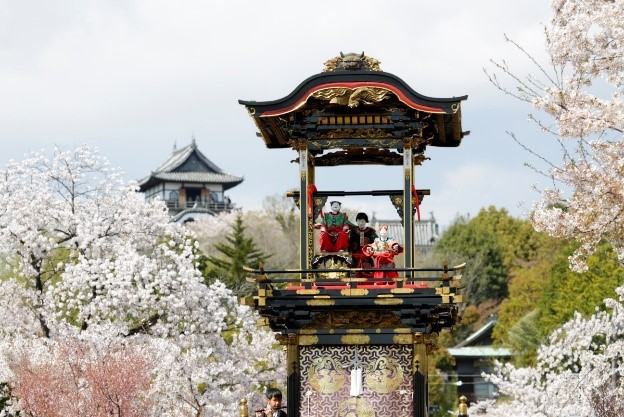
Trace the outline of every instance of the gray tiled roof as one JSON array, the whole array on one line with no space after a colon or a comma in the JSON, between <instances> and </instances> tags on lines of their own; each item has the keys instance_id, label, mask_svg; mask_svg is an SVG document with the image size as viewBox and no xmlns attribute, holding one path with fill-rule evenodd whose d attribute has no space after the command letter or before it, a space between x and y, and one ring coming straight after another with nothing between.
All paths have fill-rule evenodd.
<instances>
[{"instance_id":1,"label":"gray tiled roof","mask_svg":"<svg viewBox=\"0 0 624 417\"><path fill-rule=\"evenodd\" d=\"M232 175L225 172L212 162L198 149L194 139L191 144L179 150L175 150L168 159L149 175L138 181L139 186L141 191L164 181L181 182L210 183L223 185L224 190L228 189L242 182L244 177Z\"/></svg>"},{"instance_id":2,"label":"gray tiled roof","mask_svg":"<svg viewBox=\"0 0 624 417\"><path fill-rule=\"evenodd\" d=\"M160 173L155 173L150 177L164 181L183 182L215 183L240 183L243 178L224 173L202 172L164 172Z\"/></svg>"},{"instance_id":3,"label":"gray tiled roof","mask_svg":"<svg viewBox=\"0 0 624 417\"><path fill-rule=\"evenodd\" d=\"M512 354L511 350L507 348L502 348L490 346L469 346L471 347L452 348L448 348L448 351L451 356L458 357L510 357Z\"/></svg>"},{"instance_id":4,"label":"gray tiled roof","mask_svg":"<svg viewBox=\"0 0 624 417\"><path fill-rule=\"evenodd\" d=\"M512 356L512 352L509 348L497 347L490 345L470 345L476 342L487 333L490 332L497 322L496 318L492 317L488 322L463 341L453 347L448 349L449 354L455 357L508 357Z\"/></svg>"},{"instance_id":5,"label":"gray tiled roof","mask_svg":"<svg viewBox=\"0 0 624 417\"><path fill-rule=\"evenodd\" d=\"M478 329L464 340L455 346L453 348L462 348L470 345L489 332L496 324L498 320L492 318L480 328Z\"/></svg>"},{"instance_id":6,"label":"gray tiled roof","mask_svg":"<svg viewBox=\"0 0 624 417\"><path fill-rule=\"evenodd\" d=\"M191 144L179 150L175 150L167 161L162 164L155 170L153 172L157 173L164 172L171 172L178 168L195 152L202 162L207 165L208 169L216 173L224 173L221 169L207 158L197 147L194 138Z\"/></svg>"}]
</instances>

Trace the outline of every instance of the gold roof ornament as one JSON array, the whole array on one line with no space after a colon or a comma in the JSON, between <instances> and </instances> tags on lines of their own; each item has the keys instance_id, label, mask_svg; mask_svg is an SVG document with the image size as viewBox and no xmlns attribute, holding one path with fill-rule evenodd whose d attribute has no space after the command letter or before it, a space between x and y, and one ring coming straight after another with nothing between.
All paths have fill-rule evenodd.
<instances>
[{"instance_id":1,"label":"gold roof ornament","mask_svg":"<svg viewBox=\"0 0 624 417\"><path fill-rule=\"evenodd\" d=\"M459 397L458 416L461 417L468 417L468 412L467 397L463 395Z\"/></svg>"},{"instance_id":2,"label":"gold roof ornament","mask_svg":"<svg viewBox=\"0 0 624 417\"><path fill-rule=\"evenodd\" d=\"M345 70L354 71L382 71L379 60L371 57L365 56L364 51L360 54L354 53L350 53L344 54L340 51L340 55L329 60L324 63L324 68L321 72L329 72Z\"/></svg>"},{"instance_id":3,"label":"gold roof ornament","mask_svg":"<svg viewBox=\"0 0 624 417\"><path fill-rule=\"evenodd\" d=\"M239 402L239 416L242 417L247 417L249 416L248 407L248 402L246 398L244 396Z\"/></svg>"}]
</instances>

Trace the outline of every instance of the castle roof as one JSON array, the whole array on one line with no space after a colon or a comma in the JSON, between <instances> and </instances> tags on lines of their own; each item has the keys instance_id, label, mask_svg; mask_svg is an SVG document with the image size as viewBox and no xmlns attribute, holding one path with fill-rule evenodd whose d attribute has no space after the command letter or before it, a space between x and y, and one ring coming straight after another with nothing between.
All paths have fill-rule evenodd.
<instances>
[{"instance_id":1,"label":"castle roof","mask_svg":"<svg viewBox=\"0 0 624 417\"><path fill-rule=\"evenodd\" d=\"M197 147L195 140L193 139L191 144L178 150L174 148L172 155L166 161L144 178L139 180L138 184L141 192L161 182L172 182L212 184L222 184L224 191L241 183L245 178L229 174L225 172L205 156Z\"/></svg>"}]
</instances>

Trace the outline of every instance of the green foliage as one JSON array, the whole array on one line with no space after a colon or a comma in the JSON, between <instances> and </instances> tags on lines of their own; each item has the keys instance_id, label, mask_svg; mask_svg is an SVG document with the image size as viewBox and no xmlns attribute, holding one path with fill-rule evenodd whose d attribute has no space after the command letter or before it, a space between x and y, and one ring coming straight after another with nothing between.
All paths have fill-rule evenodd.
<instances>
[{"instance_id":1,"label":"green foliage","mask_svg":"<svg viewBox=\"0 0 624 417\"><path fill-rule=\"evenodd\" d=\"M447 374L434 369L429 370L429 379L428 384L429 390L428 394L431 417L445 417L449 416L451 412L457 408L457 387L455 384L456 380L450 380Z\"/></svg>"},{"instance_id":2,"label":"green foliage","mask_svg":"<svg viewBox=\"0 0 624 417\"><path fill-rule=\"evenodd\" d=\"M508 294L507 281L509 269L505 262L505 251L496 234L493 227L483 227L485 219L470 220L464 217L458 217L436 243L434 250L437 257L446 259L452 264L467 263L463 276L463 282L466 288L469 303L479 304L491 298L498 299L504 298Z\"/></svg>"},{"instance_id":3,"label":"green foliage","mask_svg":"<svg viewBox=\"0 0 624 417\"><path fill-rule=\"evenodd\" d=\"M207 384L202 382L200 383L199 383L197 387L197 391L202 395L207 391Z\"/></svg>"},{"instance_id":4,"label":"green foliage","mask_svg":"<svg viewBox=\"0 0 624 417\"><path fill-rule=\"evenodd\" d=\"M10 261L6 259L0 258L0 281L2 280L6 280L12 278L13 278L14 274L13 273L13 266Z\"/></svg>"},{"instance_id":5,"label":"green foliage","mask_svg":"<svg viewBox=\"0 0 624 417\"><path fill-rule=\"evenodd\" d=\"M606 243L601 245L596 253L588 259L589 271L581 274L570 271L568 258L578 246L562 239L556 239L534 231L529 221L513 218L503 209L499 210L490 207L480 211L475 218L458 217L438 241L435 248L437 258L447 258L450 264L467 263L463 281L469 304L462 313L462 321L450 332L442 332L438 342L443 346L453 346L466 338L489 312L488 308L493 306L498 315L498 322L492 334L495 343L511 348L514 352L513 362L518 366L529 366L535 363L537 349L549 333L571 318L576 310L587 316L595 312L595 307L604 308L603 298L615 297L614 289L624 283L624 270L610 246ZM443 349L433 357L436 368L447 371L453 368L452 358L446 357Z\"/></svg>"},{"instance_id":6,"label":"green foliage","mask_svg":"<svg viewBox=\"0 0 624 417\"><path fill-rule=\"evenodd\" d=\"M534 359L536 348L543 339L544 333L538 326L537 306L547 284L554 260L564 244L542 233L535 232L529 221L515 218L509 215L506 210L490 207L481 210L473 219L462 217L458 218L439 240L436 250L438 256L447 255L451 263L466 262L467 266L463 281L467 286L468 303L479 304L484 316L496 311L499 321L493 331L495 343L506 345L518 352L517 360L521 363L529 363ZM466 324L467 314L473 314L467 308L463 315L463 322L452 331L454 335L448 346L458 343L474 331L474 326ZM467 322L480 322L477 310L477 318ZM493 306L493 310L487 311L487 304ZM486 299L494 299L485 303Z\"/></svg>"},{"instance_id":7,"label":"green foliage","mask_svg":"<svg viewBox=\"0 0 624 417\"><path fill-rule=\"evenodd\" d=\"M572 254L575 249L575 245L569 245L566 250L558 256L552 269L550 278L545 286L543 294L538 304L538 323L540 331L546 335L573 317L574 311L579 311L583 316L587 317L595 312L595 308L604 308L603 298L613 298L616 294L613 290L624 283L624 269L620 264L616 255L609 244L603 243L598 248L595 254L587 259L589 270L583 273L572 272L569 268L568 256Z\"/></svg>"},{"instance_id":8,"label":"green foliage","mask_svg":"<svg viewBox=\"0 0 624 417\"><path fill-rule=\"evenodd\" d=\"M516 366L529 366L533 365L536 359L536 353L539 346L543 343L544 335L539 329L537 320L538 316L538 311L534 310L525 315L510 328L506 334L506 345L510 347L514 353L513 361Z\"/></svg>"},{"instance_id":9,"label":"green foliage","mask_svg":"<svg viewBox=\"0 0 624 417\"><path fill-rule=\"evenodd\" d=\"M545 259L540 261L533 266L516 270L512 275L509 286L509 297L502 301L498 314L498 322L493 332L493 337L495 341L505 344L509 344L508 333L520 320L524 319L527 315L536 310L538 302L541 298L549 277L552 266L552 259Z\"/></svg>"},{"instance_id":10,"label":"green foliage","mask_svg":"<svg viewBox=\"0 0 624 417\"><path fill-rule=\"evenodd\" d=\"M203 265L204 269L204 275L208 284L213 283L216 278L220 280L237 295L242 295L249 291L250 286L246 284L246 278L247 274L244 270L244 267L257 268L271 255L266 255L262 250L258 249L253 239L246 236L242 217L240 214L236 219L230 234L225 237L226 243L219 243L215 244L215 249L222 255L221 257L211 256L206 257ZM200 268L203 263L200 260Z\"/></svg>"},{"instance_id":11,"label":"green foliage","mask_svg":"<svg viewBox=\"0 0 624 417\"><path fill-rule=\"evenodd\" d=\"M506 209L498 209L491 206L486 209L482 209L478 214L471 222L478 228L483 228L493 233L497 237L498 242L504 253L505 265L510 268L517 266L522 266L533 261L541 256L552 247L554 240L545 234L536 232L529 221L516 218L509 215Z\"/></svg>"},{"instance_id":12,"label":"green foliage","mask_svg":"<svg viewBox=\"0 0 624 417\"><path fill-rule=\"evenodd\" d=\"M494 236L504 255L504 264L509 268L516 257L524 255L530 249L520 249L518 244L523 239L518 239L522 225L521 221L510 216L505 209L499 209L491 206L486 209L481 209L477 215L470 222L471 227L477 229L486 230Z\"/></svg>"},{"instance_id":13,"label":"green foliage","mask_svg":"<svg viewBox=\"0 0 624 417\"><path fill-rule=\"evenodd\" d=\"M539 317L537 307L548 283L555 260L568 243L564 241L550 237L543 233L535 232L528 221L522 221L522 224L514 229L518 236L509 240L509 246L516 244L510 274L508 298L501 302L498 312L498 322L493 331L493 338L496 343L510 347L514 352L513 362L519 366L528 366L534 362L538 346L544 342L545 334L538 324Z\"/></svg>"},{"instance_id":14,"label":"green foliage","mask_svg":"<svg viewBox=\"0 0 624 417\"><path fill-rule=\"evenodd\" d=\"M574 312L578 311L587 316L595 312L595 306L603 307L603 298L615 296L614 289L624 281L624 270L620 265L616 256L608 244L603 244L596 253L588 259L589 271L582 274L572 272L569 268L568 256L576 249L576 245L563 241L537 236L549 244L542 244L531 264L515 269L509 287L509 298L502 302L499 310L498 323L493 332L494 340L513 349L515 353L514 361L517 366L527 366L533 364L536 357L536 350L550 332L572 318Z\"/></svg>"}]
</instances>

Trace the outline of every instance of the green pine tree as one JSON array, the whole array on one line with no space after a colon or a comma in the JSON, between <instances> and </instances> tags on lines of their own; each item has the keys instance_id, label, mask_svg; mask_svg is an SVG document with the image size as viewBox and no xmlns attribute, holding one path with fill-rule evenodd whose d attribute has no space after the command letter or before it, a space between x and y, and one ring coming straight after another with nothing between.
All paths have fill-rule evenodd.
<instances>
[{"instance_id":1,"label":"green pine tree","mask_svg":"<svg viewBox=\"0 0 624 417\"><path fill-rule=\"evenodd\" d=\"M206 257L205 271L206 283L209 284L218 279L220 280L237 295L245 295L249 293L251 289L251 285L246 282L246 278L249 274L244 271L244 267L257 268L272 255L267 255L260 249L257 246L253 239L246 236L242 216L238 215L233 226L231 233L225 237L226 243L219 243L215 245L215 249L223 256L210 256Z\"/></svg>"}]
</instances>

